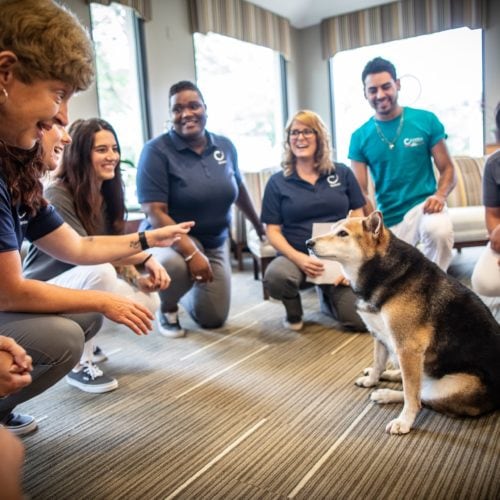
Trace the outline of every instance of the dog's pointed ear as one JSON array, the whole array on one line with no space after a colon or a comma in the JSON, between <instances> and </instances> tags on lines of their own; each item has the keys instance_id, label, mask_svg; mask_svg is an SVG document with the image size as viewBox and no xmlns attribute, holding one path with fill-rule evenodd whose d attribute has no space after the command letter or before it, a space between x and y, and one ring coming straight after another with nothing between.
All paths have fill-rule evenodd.
<instances>
[{"instance_id":1,"label":"dog's pointed ear","mask_svg":"<svg viewBox=\"0 0 500 500\"><path fill-rule=\"evenodd\" d=\"M374 211L368 216L363 220L363 226L364 230L372 233L374 237L378 238L382 232L383 224L383 217L381 211Z\"/></svg>"}]
</instances>

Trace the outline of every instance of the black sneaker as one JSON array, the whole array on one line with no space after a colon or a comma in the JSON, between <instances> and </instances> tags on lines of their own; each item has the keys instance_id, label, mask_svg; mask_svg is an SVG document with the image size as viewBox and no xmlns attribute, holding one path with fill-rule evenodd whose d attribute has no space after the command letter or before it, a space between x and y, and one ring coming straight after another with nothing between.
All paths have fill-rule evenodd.
<instances>
[{"instance_id":1,"label":"black sneaker","mask_svg":"<svg viewBox=\"0 0 500 500\"><path fill-rule=\"evenodd\" d=\"M166 337L173 338L177 338L185 336L185 331L180 325L177 313L164 313L157 309L156 314L156 318L158 325L158 329L160 334ZM168 316L171 316L170 322Z\"/></svg>"},{"instance_id":2,"label":"black sneaker","mask_svg":"<svg viewBox=\"0 0 500 500\"><path fill-rule=\"evenodd\" d=\"M17 413L10 413L0 424L2 426L6 429L17 436L21 436L29 434L37 429L37 423L34 417L29 415L25 415Z\"/></svg>"},{"instance_id":3,"label":"black sneaker","mask_svg":"<svg viewBox=\"0 0 500 500\"><path fill-rule=\"evenodd\" d=\"M111 377L106 375L100 370L98 366L92 363L85 363L78 372L72 371L66 376L67 383L85 392L94 393L103 393L115 390L118 386L117 380Z\"/></svg>"},{"instance_id":4,"label":"black sneaker","mask_svg":"<svg viewBox=\"0 0 500 500\"><path fill-rule=\"evenodd\" d=\"M102 350L99 346L95 345L93 349L92 362L96 364L99 363L109 360L107 356Z\"/></svg>"}]
</instances>

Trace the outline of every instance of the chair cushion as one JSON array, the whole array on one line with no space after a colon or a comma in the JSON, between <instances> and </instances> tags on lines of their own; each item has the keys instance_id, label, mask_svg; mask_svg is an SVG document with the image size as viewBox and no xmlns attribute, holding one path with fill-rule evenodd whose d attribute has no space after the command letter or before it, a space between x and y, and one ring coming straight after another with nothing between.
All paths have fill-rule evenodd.
<instances>
[{"instance_id":1,"label":"chair cushion","mask_svg":"<svg viewBox=\"0 0 500 500\"><path fill-rule=\"evenodd\" d=\"M485 222L484 207L482 206L469 206L467 207L453 207L448 209L453 226L454 236L455 242L463 242L484 240L488 238L488 235Z\"/></svg>"}]
</instances>

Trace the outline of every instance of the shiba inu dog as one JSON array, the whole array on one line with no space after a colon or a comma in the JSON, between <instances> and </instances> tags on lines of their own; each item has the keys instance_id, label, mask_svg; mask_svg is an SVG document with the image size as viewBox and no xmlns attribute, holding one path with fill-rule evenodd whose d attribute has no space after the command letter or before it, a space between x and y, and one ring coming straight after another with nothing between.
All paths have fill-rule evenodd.
<instances>
[{"instance_id":1,"label":"shiba inu dog","mask_svg":"<svg viewBox=\"0 0 500 500\"><path fill-rule=\"evenodd\" d=\"M374 338L374 366L355 382L360 387L374 387L382 380L402 381L403 391L379 388L371 393L371 399L378 403L404 403L400 415L386 426L386 431L392 434L405 434L409 432L422 404L442 413L465 416L475 416L500 408L500 326L480 299L468 288L442 271L417 249L397 238L384 226L381 212L374 212L367 217L349 217L333 225L330 233L307 241L307 246L317 257L339 261L358 298L358 311ZM389 356L400 370L385 370Z\"/></svg>"}]
</instances>

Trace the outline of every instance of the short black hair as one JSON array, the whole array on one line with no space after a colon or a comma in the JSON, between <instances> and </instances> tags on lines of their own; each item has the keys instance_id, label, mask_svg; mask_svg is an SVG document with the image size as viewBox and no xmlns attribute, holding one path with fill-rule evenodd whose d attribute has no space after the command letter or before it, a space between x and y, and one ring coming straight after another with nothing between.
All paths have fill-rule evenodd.
<instances>
[{"instance_id":1,"label":"short black hair","mask_svg":"<svg viewBox=\"0 0 500 500\"><path fill-rule=\"evenodd\" d=\"M380 57L376 57L368 62L365 66L362 73L362 82L364 85L366 76L370 74L380 73L384 72L388 72L394 80L397 80L396 69L394 65L389 61Z\"/></svg>"},{"instance_id":2,"label":"short black hair","mask_svg":"<svg viewBox=\"0 0 500 500\"><path fill-rule=\"evenodd\" d=\"M197 92L203 103L205 104L205 102L202 94L198 87L192 82L186 80L182 80L172 85L169 90L169 100L173 96L183 91L188 90Z\"/></svg>"}]
</instances>

